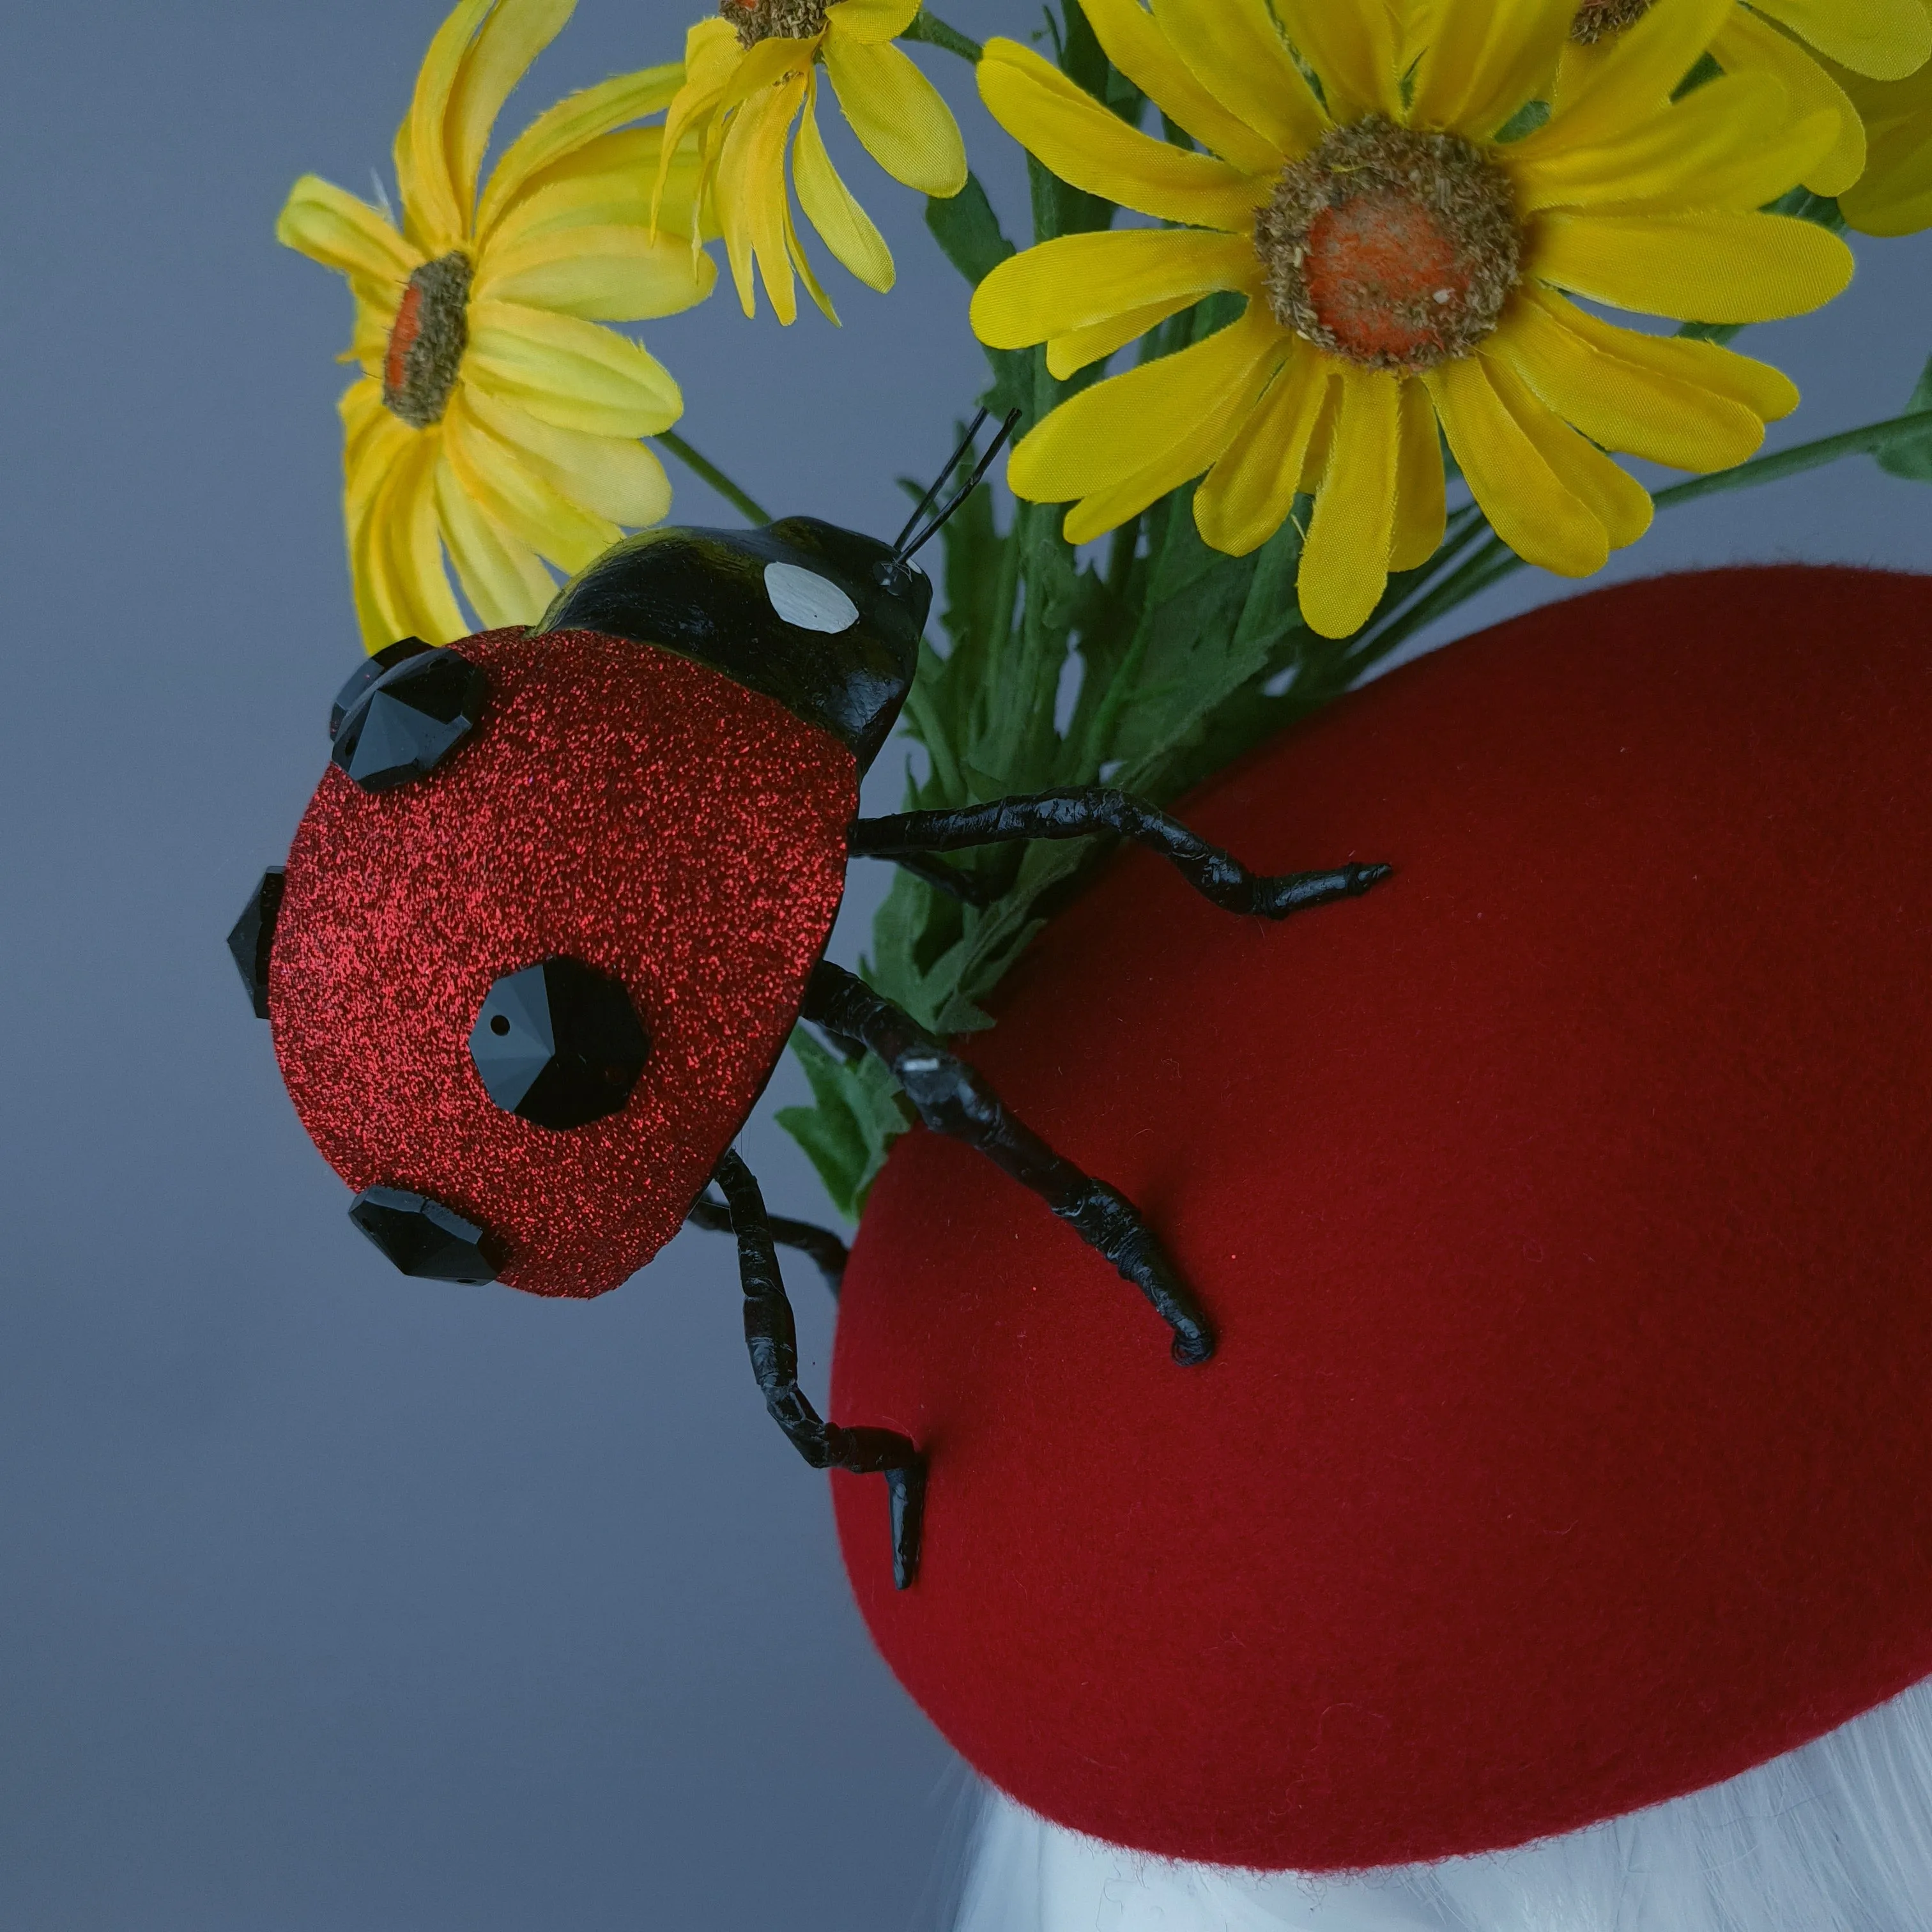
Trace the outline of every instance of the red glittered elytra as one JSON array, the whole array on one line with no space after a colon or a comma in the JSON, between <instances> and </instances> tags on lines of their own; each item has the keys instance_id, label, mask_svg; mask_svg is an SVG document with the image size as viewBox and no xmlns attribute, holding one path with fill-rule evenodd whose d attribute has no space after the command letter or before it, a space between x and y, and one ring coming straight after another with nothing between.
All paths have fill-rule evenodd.
<instances>
[{"instance_id":1,"label":"red glittered elytra","mask_svg":"<svg viewBox=\"0 0 1932 1932\"><path fill-rule=\"evenodd\" d=\"M290 852L269 977L269 1007L280 1067L304 1127L351 1188L385 1185L428 1195L485 1227L504 1248L503 1282L542 1294L591 1297L619 1285L671 1238L769 1078L838 910L858 783L853 754L830 736L718 672L650 646L593 633L498 632L463 640L460 651L488 674L491 696L476 734L425 779L370 795L332 765L310 804ZM492 982L508 971L561 954L622 981L652 1042L646 1070L622 1112L567 1132L550 1131L496 1107L470 1060L466 1041Z\"/></svg>"}]
</instances>

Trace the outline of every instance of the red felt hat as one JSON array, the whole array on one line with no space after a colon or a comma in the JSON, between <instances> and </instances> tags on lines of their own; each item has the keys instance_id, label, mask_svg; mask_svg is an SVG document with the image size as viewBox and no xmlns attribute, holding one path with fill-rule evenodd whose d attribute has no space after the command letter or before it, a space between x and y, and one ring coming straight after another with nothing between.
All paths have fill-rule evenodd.
<instances>
[{"instance_id":1,"label":"red felt hat","mask_svg":"<svg viewBox=\"0 0 1932 1932\"><path fill-rule=\"evenodd\" d=\"M902 1141L874 1190L846 1279L832 1393L836 1416L908 1431L932 1457L923 1567L915 1588L894 1592L878 1484L833 1478L845 1558L873 1634L908 1690L980 1772L1051 1820L1144 1850L1226 1863L1326 1870L1444 1857L1562 1832L1720 1780L1837 1725L1932 1670L1932 582L1876 573L1786 568L1664 578L1555 604L1400 670L1268 748L1183 808L1191 824L1258 868L1389 860L1396 875L1369 896L1271 926L1216 911L1156 858L1132 853L1037 941L970 1053L1023 1118L1144 1207L1220 1327L1220 1352L1203 1369L1174 1367L1160 1322L1088 1248L982 1159L922 1132Z\"/></svg>"}]
</instances>

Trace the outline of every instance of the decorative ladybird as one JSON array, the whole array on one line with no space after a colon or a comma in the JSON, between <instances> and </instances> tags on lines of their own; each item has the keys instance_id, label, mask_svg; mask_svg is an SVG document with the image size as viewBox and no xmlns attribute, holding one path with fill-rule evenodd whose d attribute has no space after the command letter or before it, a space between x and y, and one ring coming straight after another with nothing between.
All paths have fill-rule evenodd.
<instances>
[{"instance_id":1,"label":"decorative ladybird","mask_svg":"<svg viewBox=\"0 0 1932 1932\"><path fill-rule=\"evenodd\" d=\"M949 504L932 506L976 440L978 421L893 544L802 517L743 532L659 527L620 542L563 589L536 629L485 632L442 649L404 639L360 667L336 700L331 758L283 867L267 874L230 940L304 1127L356 1196L351 1219L404 1274L584 1298L617 1286L689 1220L736 1234L752 1363L772 1415L810 1464L886 1476L896 1585L916 1573L926 1478L920 1447L898 1432L823 1420L798 1386L794 1330L773 1244L802 1246L836 1278L844 1250L832 1234L767 1217L755 1178L731 1146L799 1018L887 1062L925 1124L971 1145L1035 1193L1144 1294L1172 1330L1177 1362L1205 1361L1214 1335L1190 1288L1133 1204L1064 1158L1006 1108L984 1080L905 1014L824 957L850 855L889 858L964 892L936 853L995 841L1118 833L1160 850L1216 904L1270 918L1367 889L1383 866L1259 878L1140 800L1100 788L1002 799L965 809L856 820L859 780L883 745L909 692L932 592L913 556L979 481L1012 418Z\"/></svg>"}]
</instances>

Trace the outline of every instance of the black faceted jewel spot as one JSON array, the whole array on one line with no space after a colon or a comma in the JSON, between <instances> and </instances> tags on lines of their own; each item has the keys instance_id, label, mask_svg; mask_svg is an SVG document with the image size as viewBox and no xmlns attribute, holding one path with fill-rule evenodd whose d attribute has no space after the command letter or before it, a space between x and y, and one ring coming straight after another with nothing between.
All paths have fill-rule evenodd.
<instances>
[{"instance_id":1,"label":"black faceted jewel spot","mask_svg":"<svg viewBox=\"0 0 1932 1932\"><path fill-rule=\"evenodd\" d=\"M374 1186L359 1193L349 1210L351 1220L405 1276L479 1285L494 1280L499 1270L493 1243L486 1232L428 1196L389 1188Z\"/></svg>"},{"instance_id":2,"label":"black faceted jewel spot","mask_svg":"<svg viewBox=\"0 0 1932 1932\"><path fill-rule=\"evenodd\" d=\"M650 1051L649 1039L624 987L616 980L576 960L556 956L497 980L484 1002L470 1038L470 1054L486 1090L496 1106L542 1126L562 1131L621 1111L640 1076Z\"/></svg>"},{"instance_id":3,"label":"black faceted jewel spot","mask_svg":"<svg viewBox=\"0 0 1932 1932\"><path fill-rule=\"evenodd\" d=\"M267 1019L268 970L275 923L282 899L285 881L285 868L273 866L265 872L254 892L229 934L226 941L249 994L256 1017Z\"/></svg>"},{"instance_id":4,"label":"black faceted jewel spot","mask_svg":"<svg viewBox=\"0 0 1932 1932\"><path fill-rule=\"evenodd\" d=\"M334 735L331 758L364 790L377 794L394 789L430 772L475 728L487 699L489 682L482 669L451 649L441 647L411 655L383 674L346 710Z\"/></svg>"},{"instance_id":5,"label":"black faceted jewel spot","mask_svg":"<svg viewBox=\"0 0 1932 1932\"><path fill-rule=\"evenodd\" d=\"M419 638L406 637L366 657L344 682L332 704L328 734L332 742L337 736L346 715L357 705L364 694L389 670L412 657L419 656L433 648Z\"/></svg>"}]
</instances>

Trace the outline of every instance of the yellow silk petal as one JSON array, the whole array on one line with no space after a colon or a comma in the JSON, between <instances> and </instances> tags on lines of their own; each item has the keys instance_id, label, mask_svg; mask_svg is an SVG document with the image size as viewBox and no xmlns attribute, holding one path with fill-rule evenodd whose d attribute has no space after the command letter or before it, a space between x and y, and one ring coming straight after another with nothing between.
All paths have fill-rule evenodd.
<instances>
[{"instance_id":1,"label":"yellow silk petal","mask_svg":"<svg viewBox=\"0 0 1932 1932\"><path fill-rule=\"evenodd\" d=\"M835 258L864 284L881 292L890 290L896 278L892 258L883 236L836 172L816 124L814 88L808 88L792 156L793 177L801 208Z\"/></svg>"},{"instance_id":2,"label":"yellow silk petal","mask_svg":"<svg viewBox=\"0 0 1932 1932\"><path fill-rule=\"evenodd\" d=\"M1428 391L1422 382L1412 378L1402 382L1395 514L1390 544L1390 568L1392 572L1414 569L1426 562L1442 545L1446 531L1446 483L1438 421Z\"/></svg>"},{"instance_id":3,"label":"yellow silk petal","mask_svg":"<svg viewBox=\"0 0 1932 1932\"><path fill-rule=\"evenodd\" d=\"M539 232L578 226L627 223L647 226L650 221L650 191L658 171L662 145L662 128L628 128L599 137L550 168L512 205L493 230L488 248L507 247ZM688 215L700 197L699 158L695 140L684 142L670 164L667 192L670 207L658 224L662 230L689 238Z\"/></svg>"},{"instance_id":4,"label":"yellow silk petal","mask_svg":"<svg viewBox=\"0 0 1932 1932\"><path fill-rule=\"evenodd\" d=\"M620 533L615 523L590 512L561 494L526 464L512 446L489 433L469 407L467 398L459 391L442 422L444 446L457 479L466 494L511 535L569 572L581 568L615 542Z\"/></svg>"},{"instance_id":5,"label":"yellow silk petal","mask_svg":"<svg viewBox=\"0 0 1932 1932\"><path fill-rule=\"evenodd\" d=\"M1195 494L1193 512L1198 531L1208 544L1228 555L1246 556L1271 538L1291 513L1330 387L1338 375L1336 364L1298 338L1292 340L1286 358L1259 404L1247 416Z\"/></svg>"},{"instance_id":6,"label":"yellow silk petal","mask_svg":"<svg viewBox=\"0 0 1932 1932\"><path fill-rule=\"evenodd\" d=\"M826 26L834 34L848 36L862 44L874 44L892 40L904 32L918 14L922 0L836 0L826 10Z\"/></svg>"},{"instance_id":7,"label":"yellow silk petal","mask_svg":"<svg viewBox=\"0 0 1932 1932\"><path fill-rule=\"evenodd\" d=\"M391 304L400 298L399 284L404 284L423 259L380 212L346 191L311 173L298 178L278 217L274 232L276 240L366 286L394 290Z\"/></svg>"},{"instance_id":8,"label":"yellow silk petal","mask_svg":"<svg viewBox=\"0 0 1932 1932\"><path fill-rule=\"evenodd\" d=\"M1320 141L1328 124L1312 92L1292 58L1264 0L1154 0L1154 18L1175 54L1214 100L1276 152L1250 170L1274 175L1284 158L1305 154Z\"/></svg>"},{"instance_id":9,"label":"yellow silk petal","mask_svg":"<svg viewBox=\"0 0 1932 1932\"><path fill-rule=\"evenodd\" d=\"M862 146L879 165L896 180L930 196L947 197L959 193L967 178L967 163L963 141L951 110L914 63L898 47L889 44L870 44L834 34L822 48L825 68L839 104Z\"/></svg>"},{"instance_id":10,"label":"yellow silk petal","mask_svg":"<svg viewBox=\"0 0 1932 1932\"><path fill-rule=\"evenodd\" d=\"M366 379L352 385L339 398L338 410L344 428L344 467L345 522L352 532L394 464L401 459L415 433L382 405L381 382Z\"/></svg>"},{"instance_id":11,"label":"yellow silk petal","mask_svg":"<svg viewBox=\"0 0 1932 1932\"><path fill-rule=\"evenodd\" d=\"M1192 302L1213 292L1246 287L1256 280L1258 263L1246 239L1211 230L1131 229L1066 236L1029 248L999 264L980 282L968 310L975 334L991 346L1012 350L1100 324L1125 313L1178 298Z\"/></svg>"},{"instance_id":12,"label":"yellow silk petal","mask_svg":"<svg viewBox=\"0 0 1932 1932\"><path fill-rule=\"evenodd\" d=\"M1663 108L1736 8L1736 0L1658 0L1642 19L1618 35L1607 52L1588 62L1573 92L1568 90L1546 127L1534 137L1546 152L1574 143L1592 144L1614 138L1628 125Z\"/></svg>"},{"instance_id":13,"label":"yellow silk petal","mask_svg":"<svg viewBox=\"0 0 1932 1932\"><path fill-rule=\"evenodd\" d=\"M1048 338L1046 355L1049 373L1062 381L1096 361L1101 360L1191 304L1194 297L1183 295L1114 316L1106 322Z\"/></svg>"},{"instance_id":14,"label":"yellow silk petal","mask_svg":"<svg viewBox=\"0 0 1932 1932\"><path fill-rule=\"evenodd\" d=\"M654 240L644 226L623 224L556 228L487 252L475 288L476 298L522 303L596 321L633 320L679 313L705 298L716 280L716 268L708 256L693 253L686 239L666 232Z\"/></svg>"},{"instance_id":15,"label":"yellow silk petal","mask_svg":"<svg viewBox=\"0 0 1932 1932\"><path fill-rule=\"evenodd\" d=\"M718 167L716 190L729 262L745 314L755 314L754 262L776 314L781 323L789 326L796 316L796 286L784 236L787 192L784 170L784 146L794 117L803 97L805 82L801 74L766 90L737 109L725 136Z\"/></svg>"},{"instance_id":16,"label":"yellow silk petal","mask_svg":"<svg viewBox=\"0 0 1932 1932\"><path fill-rule=\"evenodd\" d=\"M1144 93L1163 113L1211 152L1249 173L1268 173L1280 169L1286 152L1228 110L1196 79L1162 28L1139 0L1082 0L1082 9L1112 64ZM1304 83L1314 139L1318 140L1322 122Z\"/></svg>"},{"instance_id":17,"label":"yellow silk petal","mask_svg":"<svg viewBox=\"0 0 1932 1932\"><path fill-rule=\"evenodd\" d=\"M434 487L434 471L442 440L437 430L416 433L371 503L360 534L360 560L370 604L376 616L376 632L388 632L375 648L412 634L435 644L465 635L468 628L449 585L442 561Z\"/></svg>"},{"instance_id":18,"label":"yellow silk petal","mask_svg":"<svg viewBox=\"0 0 1932 1932\"><path fill-rule=\"evenodd\" d=\"M1525 560L1563 575L1580 578L1602 568L1609 555L1609 538L1602 523L1588 506L1565 488L1496 393L1480 356L1447 360L1423 376L1465 480L1497 535Z\"/></svg>"},{"instance_id":19,"label":"yellow silk petal","mask_svg":"<svg viewBox=\"0 0 1932 1932\"><path fill-rule=\"evenodd\" d=\"M1238 232L1252 230L1254 209L1270 190L1218 158L1189 152L1130 128L1037 55L1012 41L997 38L988 41L975 73L982 100L997 122L1057 176L1071 184L1155 218Z\"/></svg>"},{"instance_id":20,"label":"yellow silk petal","mask_svg":"<svg viewBox=\"0 0 1932 1932\"><path fill-rule=\"evenodd\" d=\"M657 434L676 421L683 408L679 386L662 364L637 344L604 327L548 310L502 302L473 302L470 310L470 343L464 366L464 382L479 383L519 404L543 422L595 434L632 436Z\"/></svg>"},{"instance_id":21,"label":"yellow silk petal","mask_svg":"<svg viewBox=\"0 0 1932 1932\"><path fill-rule=\"evenodd\" d=\"M598 136L669 106L682 80L683 68L674 64L618 76L568 96L542 114L504 152L485 186L476 218L476 232L485 237L532 178Z\"/></svg>"},{"instance_id":22,"label":"yellow silk petal","mask_svg":"<svg viewBox=\"0 0 1932 1932\"><path fill-rule=\"evenodd\" d=\"M514 448L525 465L562 496L594 515L636 529L660 520L669 508L671 489L662 464L654 453L635 440L587 434L542 422L514 403L472 385L466 392L466 410L490 434Z\"/></svg>"},{"instance_id":23,"label":"yellow silk petal","mask_svg":"<svg viewBox=\"0 0 1932 1932\"><path fill-rule=\"evenodd\" d=\"M1407 121L1417 128L1452 130L1468 139L1482 140L1503 126L1525 103L1545 89L1564 45L1576 12L1575 0L1438 0L1430 12L1431 32L1417 67Z\"/></svg>"},{"instance_id":24,"label":"yellow silk petal","mask_svg":"<svg viewBox=\"0 0 1932 1932\"><path fill-rule=\"evenodd\" d=\"M1902 80L1932 59L1932 17L1919 0L1750 0L1756 10L1781 23L1838 63L1861 74L1881 80Z\"/></svg>"},{"instance_id":25,"label":"yellow silk petal","mask_svg":"<svg viewBox=\"0 0 1932 1932\"><path fill-rule=\"evenodd\" d=\"M1333 446L1315 503L1297 580L1303 618L1317 634L1331 638L1349 637L1367 620L1387 584L1394 526L1401 423L1400 376L1345 364L1340 367L1341 397Z\"/></svg>"},{"instance_id":26,"label":"yellow silk petal","mask_svg":"<svg viewBox=\"0 0 1932 1932\"><path fill-rule=\"evenodd\" d=\"M1586 505L1604 528L1612 550L1628 547L1645 533L1652 520L1654 509L1648 494L1633 477L1557 417L1503 362L1485 357L1484 371L1499 401L1568 492Z\"/></svg>"},{"instance_id":27,"label":"yellow silk petal","mask_svg":"<svg viewBox=\"0 0 1932 1932\"><path fill-rule=\"evenodd\" d=\"M650 219L656 224L668 189L667 179L672 154L679 151L688 135L699 135L704 158L692 205L685 224L688 231L696 229L696 197L701 196L713 156L710 133L715 127L718 104L744 54L733 28L715 15L698 22L687 31L683 82L668 105L658 174L652 184Z\"/></svg>"},{"instance_id":28,"label":"yellow silk petal","mask_svg":"<svg viewBox=\"0 0 1932 1932\"><path fill-rule=\"evenodd\" d=\"M536 623L555 593L556 583L534 550L495 523L464 493L445 452L436 466L433 484L442 538L465 595L486 628Z\"/></svg>"},{"instance_id":29,"label":"yellow silk petal","mask_svg":"<svg viewBox=\"0 0 1932 1932\"><path fill-rule=\"evenodd\" d=\"M1696 357L1682 358L1679 368L1660 367L1658 358L1618 353L1625 343L1705 351L1757 370L1763 367L1711 345L1640 336L1597 323L1597 336L1565 323L1582 312L1540 293L1514 303L1488 346L1553 410L1602 446L1688 470L1706 472L1726 468L1748 458L1762 445L1767 417L1787 412L1784 408L1763 412L1699 379L1708 367ZM1766 400L1782 401L1768 383L1760 385Z\"/></svg>"},{"instance_id":30,"label":"yellow silk petal","mask_svg":"<svg viewBox=\"0 0 1932 1932\"><path fill-rule=\"evenodd\" d=\"M1932 64L1904 82L1882 84L1850 77L1850 86L1865 123L1870 145L1870 162L1861 181L1840 197L1840 208L1853 227L1869 235L1890 237L1917 232L1932 224Z\"/></svg>"},{"instance_id":31,"label":"yellow silk petal","mask_svg":"<svg viewBox=\"0 0 1932 1932\"><path fill-rule=\"evenodd\" d=\"M1289 40L1317 73L1323 86L1328 114L1336 122L1348 122L1372 111L1402 118L1398 65L1400 38L1395 19L1385 0L1275 0L1275 11Z\"/></svg>"},{"instance_id":32,"label":"yellow silk petal","mask_svg":"<svg viewBox=\"0 0 1932 1932\"><path fill-rule=\"evenodd\" d=\"M1810 313L1843 292L1855 266L1850 250L1839 238L1811 223L1790 217L1716 211L1634 215L1560 212L1539 215L1531 223L1528 274L1608 305L1684 320L1744 323Z\"/></svg>"},{"instance_id":33,"label":"yellow silk petal","mask_svg":"<svg viewBox=\"0 0 1932 1932\"><path fill-rule=\"evenodd\" d=\"M1828 116L1836 125L1836 136L1808 166L1802 178L1816 194L1834 195L1851 186L1864 170L1867 137L1858 114L1843 89L1822 65L1778 28L1741 7L1736 8L1712 44L1712 53L1728 72L1762 74L1774 81L1789 98L1788 114Z\"/></svg>"},{"instance_id":34,"label":"yellow silk petal","mask_svg":"<svg viewBox=\"0 0 1932 1932\"><path fill-rule=\"evenodd\" d=\"M1166 446L1183 442L1196 426L1222 413L1257 365L1280 353L1285 334L1263 304L1256 304L1234 324L1184 350L1103 380L1062 403L1016 446L1008 466L1008 482L1016 494L1033 501L1065 501L1106 489L1136 475Z\"/></svg>"},{"instance_id":35,"label":"yellow silk petal","mask_svg":"<svg viewBox=\"0 0 1932 1932\"><path fill-rule=\"evenodd\" d=\"M540 52L551 42L570 18L576 0L500 0L470 45L451 94L445 121L448 164L460 211L466 218L475 202L478 172L495 121L506 100Z\"/></svg>"},{"instance_id":36,"label":"yellow silk petal","mask_svg":"<svg viewBox=\"0 0 1932 1932\"><path fill-rule=\"evenodd\" d=\"M418 73L410 104L395 137L394 158L406 235L429 256L441 255L458 247L468 236L467 207L461 201L451 170L447 142L447 110L457 80L479 26L499 0L460 0L434 34ZM426 502L431 496L427 474L418 493Z\"/></svg>"},{"instance_id":37,"label":"yellow silk petal","mask_svg":"<svg viewBox=\"0 0 1932 1932\"><path fill-rule=\"evenodd\" d=\"M840 326L838 314L815 274L792 218L789 200L782 196L778 200L786 254L796 276L815 304L834 326Z\"/></svg>"},{"instance_id":38,"label":"yellow silk petal","mask_svg":"<svg viewBox=\"0 0 1932 1932\"><path fill-rule=\"evenodd\" d=\"M1757 208L1798 183L1838 136L1838 117L1816 114L1795 122L1786 89L1767 76L1754 74L1722 76L1697 89L1674 106L1632 124L1618 135L1592 146L1566 145L1551 152L1534 148L1535 135L1519 145L1526 152L1505 150L1520 216L1552 206Z\"/></svg>"}]
</instances>

